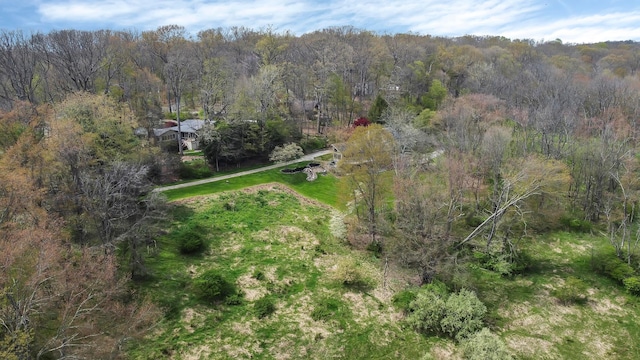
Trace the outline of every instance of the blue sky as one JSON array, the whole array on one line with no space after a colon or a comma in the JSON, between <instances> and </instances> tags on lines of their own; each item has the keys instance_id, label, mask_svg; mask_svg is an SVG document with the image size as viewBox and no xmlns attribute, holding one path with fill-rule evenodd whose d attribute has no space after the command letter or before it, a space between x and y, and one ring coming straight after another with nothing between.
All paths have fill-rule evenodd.
<instances>
[{"instance_id":1,"label":"blue sky","mask_svg":"<svg viewBox=\"0 0 640 360\"><path fill-rule=\"evenodd\" d=\"M194 34L201 30L221 27L242 26L258 30L269 27L279 32L288 30L297 35L333 26L348 25L381 33L409 32L441 36L482 35L497 35L515 39L531 39L537 41L560 39L566 43L589 43L610 40L640 40L640 0L375 0L303 0L299 1L281 0L233 0L229 1L207 0L0 0L0 28L6 30L41 31L45 32L55 29L73 29L90 30L103 29L120 30L125 29L145 31L169 24L181 25Z\"/></svg>"}]
</instances>

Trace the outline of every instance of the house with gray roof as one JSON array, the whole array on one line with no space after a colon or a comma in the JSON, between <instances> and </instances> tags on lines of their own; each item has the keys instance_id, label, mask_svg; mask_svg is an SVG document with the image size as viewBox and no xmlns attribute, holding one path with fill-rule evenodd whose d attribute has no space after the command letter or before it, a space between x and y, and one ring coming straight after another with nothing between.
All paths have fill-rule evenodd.
<instances>
[{"instance_id":1,"label":"house with gray roof","mask_svg":"<svg viewBox=\"0 0 640 360\"><path fill-rule=\"evenodd\" d=\"M190 150L198 150L198 145L197 137L198 139L197 131L201 129L205 124L205 120L193 119L180 121L180 130L183 148ZM169 121L167 127L153 129L154 137L159 144L168 144L177 141L178 133L178 125L176 121Z\"/></svg>"}]
</instances>

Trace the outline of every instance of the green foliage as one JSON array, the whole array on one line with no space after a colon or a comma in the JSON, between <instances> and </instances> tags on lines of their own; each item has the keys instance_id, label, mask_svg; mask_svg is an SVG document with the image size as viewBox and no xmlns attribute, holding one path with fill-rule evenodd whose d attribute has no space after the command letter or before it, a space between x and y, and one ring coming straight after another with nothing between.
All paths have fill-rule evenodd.
<instances>
[{"instance_id":1,"label":"green foliage","mask_svg":"<svg viewBox=\"0 0 640 360\"><path fill-rule=\"evenodd\" d=\"M164 316L168 319L174 319L179 317L181 309L181 297L180 293L174 293L168 293L154 300L154 301L162 310L164 312Z\"/></svg>"},{"instance_id":2,"label":"green foliage","mask_svg":"<svg viewBox=\"0 0 640 360\"><path fill-rule=\"evenodd\" d=\"M481 330L472 335L467 339L462 342L462 349L465 359L474 360L508 360L513 358L504 342L497 335L492 333L488 328L482 328Z\"/></svg>"},{"instance_id":3,"label":"green foliage","mask_svg":"<svg viewBox=\"0 0 640 360\"><path fill-rule=\"evenodd\" d=\"M180 118L181 120L192 119L194 118L194 115L187 111L181 111L180 114ZM177 120L177 113L175 112L167 112L163 114L165 119Z\"/></svg>"},{"instance_id":4,"label":"green foliage","mask_svg":"<svg viewBox=\"0 0 640 360\"><path fill-rule=\"evenodd\" d=\"M483 320L487 310L486 306L478 299L476 293L466 289L463 289L456 294L451 294L446 302L444 310L444 315L440 323L442 331L455 339L460 340L468 337L482 328L483 324Z\"/></svg>"},{"instance_id":5,"label":"green foliage","mask_svg":"<svg viewBox=\"0 0 640 360\"><path fill-rule=\"evenodd\" d=\"M34 340L33 330L16 330L9 333L4 332L5 328L0 331L0 359L9 360L13 360L30 359L29 350Z\"/></svg>"},{"instance_id":6,"label":"green foliage","mask_svg":"<svg viewBox=\"0 0 640 360\"><path fill-rule=\"evenodd\" d=\"M259 318L264 318L270 315L275 312L276 308L274 299L270 297L266 296L257 300L254 304L254 311L255 315Z\"/></svg>"},{"instance_id":7,"label":"green foliage","mask_svg":"<svg viewBox=\"0 0 640 360\"><path fill-rule=\"evenodd\" d=\"M217 270L208 270L199 276L194 282L195 292L200 298L208 302L213 302L223 300L232 295L236 294L236 286L219 274Z\"/></svg>"},{"instance_id":8,"label":"green foliage","mask_svg":"<svg viewBox=\"0 0 640 360\"><path fill-rule=\"evenodd\" d=\"M193 254L201 252L205 249L205 229L201 226L193 224L188 224L174 231L169 237L177 243L179 251L183 254Z\"/></svg>"},{"instance_id":9,"label":"green foliage","mask_svg":"<svg viewBox=\"0 0 640 360\"><path fill-rule=\"evenodd\" d=\"M448 294L440 288L428 286L420 290L416 295L414 300L410 302L409 307L410 312L406 319L407 323L418 331L430 334L437 334L441 333L441 322L444 316Z\"/></svg>"},{"instance_id":10,"label":"green foliage","mask_svg":"<svg viewBox=\"0 0 640 360\"><path fill-rule=\"evenodd\" d=\"M379 257L382 255L382 250L383 250L381 242L377 241L373 242L371 242L367 245L366 250L371 252L374 256Z\"/></svg>"},{"instance_id":11,"label":"green foliage","mask_svg":"<svg viewBox=\"0 0 640 360\"><path fill-rule=\"evenodd\" d=\"M465 224L471 228L475 228L479 226L484 220L483 218L477 215L474 215L471 211L465 218Z\"/></svg>"},{"instance_id":12,"label":"green foliage","mask_svg":"<svg viewBox=\"0 0 640 360\"><path fill-rule=\"evenodd\" d=\"M26 126L22 124L16 122L2 121L0 124L0 154L11 146L15 144L20 136L26 128Z\"/></svg>"},{"instance_id":13,"label":"green foliage","mask_svg":"<svg viewBox=\"0 0 640 360\"><path fill-rule=\"evenodd\" d=\"M553 290L552 295L556 297L562 303L566 305L571 304L579 304L583 303L587 301L587 291L588 287L586 283L580 279L579 279L570 275L565 281L563 285L558 288Z\"/></svg>"},{"instance_id":14,"label":"green foliage","mask_svg":"<svg viewBox=\"0 0 640 360\"><path fill-rule=\"evenodd\" d=\"M405 289L400 291L393 295L392 302L396 308L401 310L406 313L410 313L409 312L411 308L411 304L417 297L418 293L418 289L414 288Z\"/></svg>"},{"instance_id":15,"label":"green foliage","mask_svg":"<svg viewBox=\"0 0 640 360\"><path fill-rule=\"evenodd\" d=\"M205 161L201 160L194 160L187 162L181 162L178 171L180 178L184 180L199 179L207 178L213 176L213 172Z\"/></svg>"},{"instance_id":16,"label":"green foliage","mask_svg":"<svg viewBox=\"0 0 640 360\"><path fill-rule=\"evenodd\" d=\"M330 297L326 297L318 301L310 315L314 321L325 321L330 319L334 317L340 310L344 305L340 300L335 298Z\"/></svg>"},{"instance_id":17,"label":"green foliage","mask_svg":"<svg viewBox=\"0 0 640 360\"><path fill-rule=\"evenodd\" d=\"M630 276L632 277L625 278L623 281L626 290L630 293L637 296L640 296L640 276Z\"/></svg>"},{"instance_id":18,"label":"green foliage","mask_svg":"<svg viewBox=\"0 0 640 360\"><path fill-rule=\"evenodd\" d=\"M432 121L434 117L436 114L436 112L432 110L427 108L427 109L422 110L417 117L413 120L413 124L416 128L424 130L431 128L433 126Z\"/></svg>"},{"instance_id":19,"label":"green foliage","mask_svg":"<svg viewBox=\"0 0 640 360\"><path fill-rule=\"evenodd\" d=\"M611 251L607 250L594 254L593 261L593 266L595 270L622 284L625 279L635 275L635 272L633 268L625 262L620 259Z\"/></svg>"},{"instance_id":20,"label":"green foliage","mask_svg":"<svg viewBox=\"0 0 640 360\"><path fill-rule=\"evenodd\" d=\"M428 93L422 97L422 102L425 108L436 111L445 98L448 92L445 86L437 79L432 82L430 87Z\"/></svg>"},{"instance_id":21,"label":"green foliage","mask_svg":"<svg viewBox=\"0 0 640 360\"><path fill-rule=\"evenodd\" d=\"M512 274L514 269L513 265L510 261L508 255L503 253L504 252L498 250L496 251L489 251L485 252L481 251L474 251L473 256L479 263L481 267L495 272L503 276L508 276Z\"/></svg>"},{"instance_id":22,"label":"green foliage","mask_svg":"<svg viewBox=\"0 0 640 360\"><path fill-rule=\"evenodd\" d=\"M593 225L590 221L569 216L570 215L563 215L560 219L560 223L565 229L569 231L573 231L583 233L587 233L593 230Z\"/></svg>"},{"instance_id":23,"label":"green foliage","mask_svg":"<svg viewBox=\"0 0 640 360\"><path fill-rule=\"evenodd\" d=\"M266 278L263 272L259 270L255 270L253 274L252 275L253 278L259 281L265 280Z\"/></svg>"},{"instance_id":24,"label":"green foliage","mask_svg":"<svg viewBox=\"0 0 640 360\"><path fill-rule=\"evenodd\" d=\"M418 331L434 334L444 334L458 340L465 339L482 328L484 317L487 311L486 307L477 297L475 293L466 289L462 289L457 293L447 294L444 285L438 284L425 287L419 291L415 299L410 304L409 308L411 312L407 317L407 322Z\"/></svg>"},{"instance_id":25,"label":"green foliage","mask_svg":"<svg viewBox=\"0 0 640 360\"><path fill-rule=\"evenodd\" d=\"M386 100L379 93L375 99L368 113L367 118L372 122L376 123L380 122L381 117L384 112L389 106Z\"/></svg>"},{"instance_id":26,"label":"green foliage","mask_svg":"<svg viewBox=\"0 0 640 360\"><path fill-rule=\"evenodd\" d=\"M318 150L326 148L328 146L327 139L324 137L313 136L309 136L300 141L300 145L303 149L305 153L309 153Z\"/></svg>"}]
</instances>

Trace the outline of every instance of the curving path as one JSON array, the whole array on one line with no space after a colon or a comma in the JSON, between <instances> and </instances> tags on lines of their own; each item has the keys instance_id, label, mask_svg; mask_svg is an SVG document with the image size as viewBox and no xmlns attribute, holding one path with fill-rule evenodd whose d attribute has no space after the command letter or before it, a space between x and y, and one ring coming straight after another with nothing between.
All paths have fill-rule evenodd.
<instances>
[{"instance_id":1,"label":"curving path","mask_svg":"<svg viewBox=\"0 0 640 360\"><path fill-rule=\"evenodd\" d=\"M186 183L178 184L155 188L153 191L158 192L188 187L213 182L225 180L232 178L269 170L298 163L304 161L312 161L317 157L333 153L333 150L324 150L308 154L298 159L291 161L267 166L231 174L193 181Z\"/></svg>"}]
</instances>

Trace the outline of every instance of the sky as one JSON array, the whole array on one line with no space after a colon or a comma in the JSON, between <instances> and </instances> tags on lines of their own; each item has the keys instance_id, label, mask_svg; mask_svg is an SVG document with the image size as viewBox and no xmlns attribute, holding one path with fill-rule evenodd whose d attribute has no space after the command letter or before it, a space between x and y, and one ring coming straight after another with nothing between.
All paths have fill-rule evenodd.
<instances>
[{"instance_id":1,"label":"sky","mask_svg":"<svg viewBox=\"0 0 640 360\"><path fill-rule=\"evenodd\" d=\"M142 31L155 29L163 25L175 24L184 26L191 35L205 29L241 26L257 30L270 28L276 32L288 31L297 35L337 26L350 26L383 34L406 33L452 37L467 35L502 36L512 39L528 39L541 42L559 39L566 43L592 43L604 41L629 40L640 41L640 0L381 0L230 0L226 1L214 0L0 0L0 29L45 32L64 29L93 30L105 29Z\"/></svg>"}]
</instances>

